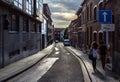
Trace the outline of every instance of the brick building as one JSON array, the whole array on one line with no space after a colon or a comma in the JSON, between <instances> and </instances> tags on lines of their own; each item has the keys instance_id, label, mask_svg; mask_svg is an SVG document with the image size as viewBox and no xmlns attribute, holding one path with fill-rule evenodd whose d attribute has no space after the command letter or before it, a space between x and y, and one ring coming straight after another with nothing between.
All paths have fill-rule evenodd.
<instances>
[{"instance_id":1,"label":"brick building","mask_svg":"<svg viewBox=\"0 0 120 82\"><path fill-rule=\"evenodd\" d=\"M60 43L63 39L62 40L63 36L61 36L61 32L65 29L63 28L55 28L54 35L55 33L55 40L58 40Z\"/></svg>"},{"instance_id":2,"label":"brick building","mask_svg":"<svg viewBox=\"0 0 120 82\"><path fill-rule=\"evenodd\" d=\"M109 55L111 59L112 68L116 73L120 75L120 63L119 65L120 61L120 1L118 0L83 0L83 1L80 8L78 10L76 14L77 14L79 20L79 24L80 23L77 31L75 32L78 32L78 38L79 46L83 45L82 47L86 48L92 41L97 41L98 45L101 40L102 40L109 44L106 46L108 47L110 51ZM108 43L107 41L106 36L106 32L101 29L101 24L102 23L98 22L98 11L101 10L111 10L112 12L112 24L115 24L115 31L109 31L108 34ZM70 25L71 29L70 31L71 33L74 29L74 27L71 27L72 21ZM75 39L73 40L77 39L72 35L69 37L74 37L71 39Z\"/></svg>"},{"instance_id":3,"label":"brick building","mask_svg":"<svg viewBox=\"0 0 120 82\"><path fill-rule=\"evenodd\" d=\"M71 21L71 22L68 29L69 29L69 37L71 46L78 47L79 47L78 43L79 45L78 36L79 31L78 33L79 29L78 31L80 25L78 24L80 24L79 21L80 23L79 18L76 19Z\"/></svg>"}]
</instances>

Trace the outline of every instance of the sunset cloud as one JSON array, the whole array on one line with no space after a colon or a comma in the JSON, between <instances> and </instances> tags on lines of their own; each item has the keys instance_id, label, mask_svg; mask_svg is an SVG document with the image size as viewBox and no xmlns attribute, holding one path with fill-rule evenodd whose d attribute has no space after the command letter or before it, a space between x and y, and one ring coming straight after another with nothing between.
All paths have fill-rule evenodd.
<instances>
[{"instance_id":1,"label":"sunset cloud","mask_svg":"<svg viewBox=\"0 0 120 82\"><path fill-rule=\"evenodd\" d=\"M75 14L79 7L80 7L81 1L82 0L43 0L45 1L43 2L48 4L52 14L52 18L54 26L57 27L65 28L68 27L68 26L70 22L71 21L75 19L76 19L76 15Z\"/></svg>"},{"instance_id":2,"label":"sunset cloud","mask_svg":"<svg viewBox=\"0 0 120 82\"><path fill-rule=\"evenodd\" d=\"M68 20L69 21L75 19L76 17L75 13L69 13L59 12L55 12L51 14L56 17L57 16L62 18L60 19L63 19L67 21ZM59 18L58 20L60 20Z\"/></svg>"}]
</instances>

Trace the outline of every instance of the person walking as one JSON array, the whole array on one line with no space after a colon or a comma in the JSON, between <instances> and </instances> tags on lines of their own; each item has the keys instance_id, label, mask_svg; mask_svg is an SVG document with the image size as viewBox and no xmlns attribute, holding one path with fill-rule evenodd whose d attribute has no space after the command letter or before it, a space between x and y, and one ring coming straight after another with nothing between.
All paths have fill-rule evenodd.
<instances>
[{"instance_id":1,"label":"person walking","mask_svg":"<svg viewBox=\"0 0 120 82\"><path fill-rule=\"evenodd\" d=\"M91 47L92 45L92 53L93 57L92 58L92 62L93 70L96 71L96 65L97 53L98 44L94 41L93 40Z\"/></svg>"},{"instance_id":2,"label":"person walking","mask_svg":"<svg viewBox=\"0 0 120 82\"><path fill-rule=\"evenodd\" d=\"M105 68L105 63L107 51L107 48L103 40L102 42L101 40L99 48L99 52L101 60L103 71Z\"/></svg>"}]
</instances>

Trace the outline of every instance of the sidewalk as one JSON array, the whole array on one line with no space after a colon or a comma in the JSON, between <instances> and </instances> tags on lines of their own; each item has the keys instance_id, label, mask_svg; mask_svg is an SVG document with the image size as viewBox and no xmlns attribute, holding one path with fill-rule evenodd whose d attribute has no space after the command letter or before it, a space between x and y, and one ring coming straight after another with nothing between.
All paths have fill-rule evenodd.
<instances>
[{"instance_id":1,"label":"sidewalk","mask_svg":"<svg viewBox=\"0 0 120 82\"><path fill-rule=\"evenodd\" d=\"M16 75L21 72L24 71L29 68L42 59L42 58L51 53L54 48L54 44L53 44L49 46L41 51L40 51L37 53L33 55L20 60L5 67L1 69L0 70L0 82L2 82L9 78L14 76L15 75Z\"/></svg>"},{"instance_id":2,"label":"sidewalk","mask_svg":"<svg viewBox=\"0 0 120 82\"><path fill-rule=\"evenodd\" d=\"M97 63L97 67L96 65L97 69L97 72L95 72L93 71L92 62L88 57L88 55L83 53L83 52L72 47L66 47L75 53L76 55L82 59L84 63L86 68L87 68L88 73L92 81L93 82L120 82L118 79L117 81L118 77L117 79L115 78L116 76L113 72L107 69L107 66L105 71L102 69L101 62L98 58Z\"/></svg>"}]
</instances>

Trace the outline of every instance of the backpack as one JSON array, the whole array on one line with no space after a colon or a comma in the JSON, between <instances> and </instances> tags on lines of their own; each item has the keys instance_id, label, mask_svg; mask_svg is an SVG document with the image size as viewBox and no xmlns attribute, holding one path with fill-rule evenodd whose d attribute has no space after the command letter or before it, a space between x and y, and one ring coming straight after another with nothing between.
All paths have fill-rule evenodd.
<instances>
[{"instance_id":1,"label":"backpack","mask_svg":"<svg viewBox=\"0 0 120 82\"><path fill-rule=\"evenodd\" d=\"M94 59L93 58L93 53L92 49L91 49L88 55L90 60Z\"/></svg>"}]
</instances>

